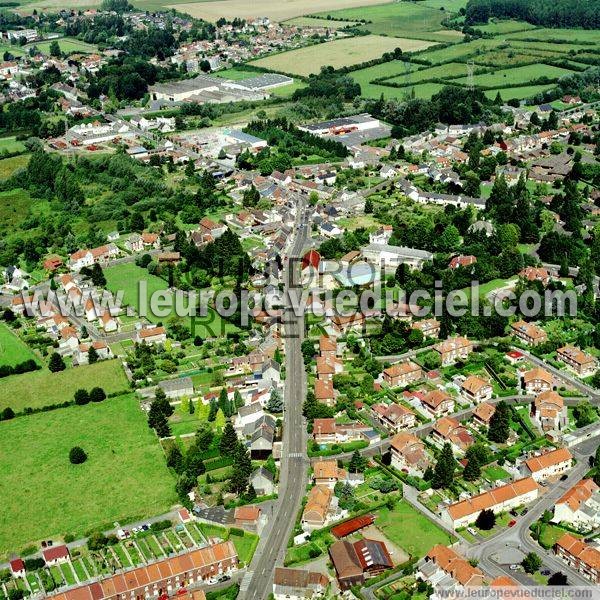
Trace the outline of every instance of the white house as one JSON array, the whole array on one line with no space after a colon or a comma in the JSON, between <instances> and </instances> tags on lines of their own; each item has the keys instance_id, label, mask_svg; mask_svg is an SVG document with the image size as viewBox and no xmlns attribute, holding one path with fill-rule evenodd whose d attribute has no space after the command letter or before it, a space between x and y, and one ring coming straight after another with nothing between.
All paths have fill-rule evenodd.
<instances>
[{"instance_id":1,"label":"white house","mask_svg":"<svg viewBox=\"0 0 600 600\"><path fill-rule=\"evenodd\" d=\"M558 523L566 523L573 527L586 531L600 527L600 487L591 479L582 479L563 495L555 504L554 515L551 521Z\"/></svg>"},{"instance_id":2,"label":"white house","mask_svg":"<svg viewBox=\"0 0 600 600\"><path fill-rule=\"evenodd\" d=\"M523 462L520 467L521 473L526 477L531 477L537 482L544 481L550 478L555 478L561 476L573 467L573 457L570 451L566 448L559 448L528 459Z\"/></svg>"}]
</instances>

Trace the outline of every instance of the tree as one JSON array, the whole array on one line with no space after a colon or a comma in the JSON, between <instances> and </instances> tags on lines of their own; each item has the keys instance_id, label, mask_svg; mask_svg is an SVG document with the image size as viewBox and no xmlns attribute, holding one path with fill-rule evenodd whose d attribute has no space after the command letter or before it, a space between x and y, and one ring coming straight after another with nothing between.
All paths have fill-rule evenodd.
<instances>
[{"instance_id":1,"label":"tree","mask_svg":"<svg viewBox=\"0 0 600 600\"><path fill-rule=\"evenodd\" d=\"M581 400L573 409L573 414L576 420L576 427L579 428L583 427L592 423L595 421L598 415L595 407L587 400Z\"/></svg>"},{"instance_id":2,"label":"tree","mask_svg":"<svg viewBox=\"0 0 600 600\"><path fill-rule=\"evenodd\" d=\"M88 363L90 364L94 364L98 361L99 357L98 353L95 348L91 345L88 351Z\"/></svg>"},{"instance_id":3,"label":"tree","mask_svg":"<svg viewBox=\"0 0 600 600\"><path fill-rule=\"evenodd\" d=\"M475 523L478 528L482 530L487 531L491 530L495 525L496 517L492 509L483 509L479 514L477 518Z\"/></svg>"},{"instance_id":4,"label":"tree","mask_svg":"<svg viewBox=\"0 0 600 600\"><path fill-rule=\"evenodd\" d=\"M209 406L209 412L207 418L208 422L213 422L217 419L216 418L219 408L215 399L211 398Z\"/></svg>"},{"instance_id":5,"label":"tree","mask_svg":"<svg viewBox=\"0 0 600 600\"><path fill-rule=\"evenodd\" d=\"M432 481L432 487L436 489L443 488L448 488L452 484L457 463L453 455L452 449L449 443L445 443L438 458L435 468Z\"/></svg>"},{"instance_id":6,"label":"tree","mask_svg":"<svg viewBox=\"0 0 600 600\"><path fill-rule=\"evenodd\" d=\"M106 394L102 387L94 387L90 392L89 397L92 402L101 402L106 399Z\"/></svg>"},{"instance_id":7,"label":"tree","mask_svg":"<svg viewBox=\"0 0 600 600\"><path fill-rule=\"evenodd\" d=\"M480 189L481 181L478 175L473 171L467 171L464 177L464 181L463 188L465 195L475 198L480 198Z\"/></svg>"},{"instance_id":8,"label":"tree","mask_svg":"<svg viewBox=\"0 0 600 600\"><path fill-rule=\"evenodd\" d=\"M235 431L231 422L226 422L219 445L220 451L223 456L233 456L237 449L238 445L238 440L237 435Z\"/></svg>"},{"instance_id":9,"label":"tree","mask_svg":"<svg viewBox=\"0 0 600 600\"><path fill-rule=\"evenodd\" d=\"M90 401L90 397L86 389L79 389L75 392L74 396L74 400L76 405L85 405L89 403Z\"/></svg>"},{"instance_id":10,"label":"tree","mask_svg":"<svg viewBox=\"0 0 600 600\"><path fill-rule=\"evenodd\" d=\"M312 360L315 353L314 344L310 339L304 339L301 345L301 350L303 357L304 363L306 366L310 364Z\"/></svg>"},{"instance_id":11,"label":"tree","mask_svg":"<svg viewBox=\"0 0 600 600\"><path fill-rule=\"evenodd\" d=\"M279 391L275 387L271 392L266 408L269 412L274 413L283 413L283 400Z\"/></svg>"},{"instance_id":12,"label":"tree","mask_svg":"<svg viewBox=\"0 0 600 600\"><path fill-rule=\"evenodd\" d=\"M242 495L247 490L249 483L249 476L252 470L251 460L247 448L242 444L238 442L234 455L234 460L232 468L230 483L230 488L232 492Z\"/></svg>"},{"instance_id":13,"label":"tree","mask_svg":"<svg viewBox=\"0 0 600 600\"><path fill-rule=\"evenodd\" d=\"M358 450L355 450L353 454L349 463L349 467L348 468L350 473L359 473L364 471L367 464L367 460L362 456Z\"/></svg>"},{"instance_id":14,"label":"tree","mask_svg":"<svg viewBox=\"0 0 600 600\"><path fill-rule=\"evenodd\" d=\"M4 408L1 414L0 420L9 420L15 417L15 413L11 407L8 407Z\"/></svg>"},{"instance_id":15,"label":"tree","mask_svg":"<svg viewBox=\"0 0 600 600\"><path fill-rule=\"evenodd\" d=\"M550 576L548 580L548 586L564 586L568 585L568 579L566 575L559 571Z\"/></svg>"},{"instance_id":16,"label":"tree","mask_svg":"<svg viewBox=\"0 0 600 600\"><path fill-rule=\"evenodd\" d=\"M53 40L50 45L49 48L49 52L51 56L58 58L60 58L62 54L60 46L58 42L59 41Z\"/></svg>"},{"instance_id":17,"label":"tree","mask_svg":"<svg viewBox=\"0 0 600 600\"><path fill-rule=\"evenodd\" d=\"M540 557L534 552L529 552L525 557L521 563L526 573L532 574L539 570L542 565L542 561Z\"/></svg>"},{"instance_id":18,"label":"tree","mask_svg":"<svg viewBox=\"0 0 600 600\"><path fill-rule=\"evenodd\" d=\"M105 276L101 267L99 263L94 263L91 272L91 278L93 285L99 287L105 287L107 282Z\"/></svg>"},{"instance_id":19,"label":"tree","mask_svg":"<svg viewBox=\"0 0 600 600\"><path fill-rule=\"evenodd\" d=\"M173 468L175 472L179 474L182 472L184 463L183 460L183 456L179 448L176 444L172 444L169 448L167 452L167 465L169 468Z\"/></svg>"},{"instance_id":20,"label":"tree","mask_svg":"<svg viewBox=\"0 0 600 600\"><path fill-rule=\"evenodd\" d=\"M66 366L64 361L62 357L57 353L55 352L51 355L48 367L51 372L57 372L65 370Z\"/></svg>"},{"instance_id":21,"label":"tree","mask_svg":"<svg viewBox=\"0 0 600 600\"><path fill-rule=\"evenodd\" d=\"M243 406L244 406L244 402L242 397L238 389L237 388L234 392L234 396L233 400L236 411L237 410Z\"/></svg>"},{"instance_id":22,"label":"tree","mask_svg":"<svg viewBox=\"0 0 600 600\"><path fill-rule=\"evenodd\" d=\"M78 446L76 446L70 449L69 455L69 459L72 464L80 464L84 463L87 459L87 455L83 449Z\"/></svg>"},{"instance_id":23,"label":"tree","mask_svg":"<svg viewBox=\"0 0 600 600\"><path fill-rule=\"evenodd\" d=\"M506 443L510 432L510 419L511 413L510 408L504 400L500 400L496 406L496 409L490 420L490 423L488 431L488 440L499 443Z\"/></svg>"},{"instance_id":24,"label":"tree","mask_svg":"<svg viewBox=\"0 0 600 600\"><path fill-rule=\"evenodd\" d=\"M481 466L479 463L477 456L469 453L470 448L468 448L465 457L468 461L463 473L463 476L466 481L473 481L479 478L481 474Z\"/></svg>"},{"instance_id":25,"label":"tree","mask_svg":"<svg viewBox=\"0 0 600 600\"><path fill-rule=\"evenodd\" d=\"M195 436L195 442L200 448L207 449L211 446L214 438L214 433L210 425L206 423L202 423L198 429Z\"/></svg>"}]
</instances>

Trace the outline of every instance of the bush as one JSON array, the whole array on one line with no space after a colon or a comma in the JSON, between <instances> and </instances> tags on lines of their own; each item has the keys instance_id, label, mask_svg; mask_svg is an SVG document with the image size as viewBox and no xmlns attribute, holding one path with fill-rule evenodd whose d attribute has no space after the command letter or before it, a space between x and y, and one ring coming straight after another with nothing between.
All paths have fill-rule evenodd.
<instances>
[{"instance_id":1,"label":"bush","mask_svg":"<svg viewBox=\"0 0 600 600\"><path fill-rule=\"evenodd\" d=\"M245 534L244 530L237 528L231 528L230 531L230 535L233 535L239 537L243 537Z\"/></svg>"},{"instance_id":2,"label":"bush","mask_svg":"<svg viewBox=\"0 0 600 600\"><path fill-rule=\"evenodd\" d=\"M74 393L74 398L75 404L80 406L88 404L90 401L90 397L86 389L79 389Z\"/></svg>"},{"instance_id":3,"label":"bush","mask_svg":"<svg viewBox=\"0 0 600 600\"><path fill-rule=\"evenodd\" d=\"M83 449L79 446L75 446L70 450L69 455L69 459L72 464L80 464L84 463L87 459L87 455Z\"/></svg>"}]
</instances>

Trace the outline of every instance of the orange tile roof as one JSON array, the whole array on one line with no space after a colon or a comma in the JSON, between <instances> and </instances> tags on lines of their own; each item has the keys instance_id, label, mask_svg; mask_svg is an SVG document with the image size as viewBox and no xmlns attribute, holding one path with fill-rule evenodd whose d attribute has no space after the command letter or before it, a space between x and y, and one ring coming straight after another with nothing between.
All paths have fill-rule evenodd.
<instances>
[{"instance_id":1,"label":"orange tile roof","mask_svg":"<svg viewBox=\"0 0 600 600\"><path fill-rule=\"evenodd\" d=\"M563 549L590 568L600 571L600 551L593 547L589 546L581 540L576 538L567 532L560 538L556 541L556 546Z\"/></svg>"},{"instance_id":2,"label":"orange tile roof","mask_svg":"<svg viewBox=\"0 0 600 600\"><path fill-rule=\"evenodd\" d=\"M539 456L528 459L525 463L528 469L533 473L538 472L550 467L572 459L573 457L570 451L566 448L560 448L555 450L547 452Z\"/></svg>"},{"instance_id":3,"label":"orange tile roof","mask_svg":"<svg viewBox=\"0 0 600 600\"><path fill-rule=\"evenodd\" d=\"M471 375L462 383L461 388L473 394L476 394L482 390L485 386L491 387L489 382L477 376Z\"/></svg>"},{"instance_id":4,"label":"orange tile roof","mask_svg":"<svg viewBox=\"0 0 600 600\"><path fill-rule=\"evenodd\" d=\"M315 479L338 479L343 471L339 469L338 470L337 461L333 460L324 460L313 463L313 470Z\"/></svg>"},{"instance_id":5,"label":"orange tile roof","mask_svg":"<svg viewBox=\"0 0 600 600\"><path fill-rule=\"evenodd\" d=\"M392 365L384 370L384 374L390 377L396 377L422 370L420 366L411 361L407 361L405 362L399 363Z\"/></svg>"},{"instance_id":6,"label":"orange tile roof","mask_svg":"<svg viewBox=\"0 0 600 600\"><path fill-rule=\"evenodd\" d=\"M444 401L452 399L450 395L443 391L437 389L430 392L423 398L423 402L428 405L435 409L439 407Z\"/></svg>"},{"instance_id":7,"label":"orange tile roof","mask_svg":"<svg viewBox=\"0 0 600 600\"><path fill-rule=\"evenodd\" d=\"M260 508L256 506L242 506L236 508L234 512L234 517L236 520L253 521L257 521L260 515Z\"/></svg>"},{"instance_id":8,"label":"orange tile roof","mask_svg":"<svg viewBox=\"0 0 600 600\"><path fill-rule=\"evenodd\" d=\"M473 412L473 416L478 418L485 423L488 423L491 418L495 412L495 406L487 402L483 402L476 407Z\"/></svg>"},{"instance_id":9,"label":"orange tile roof","mask_svg":"<svg viewBox=\"0 0 600 600\"><path fill-rule=\"evenodd\" d=\"M581 504L586 502L592 495L600 489L600 488L592 479L588 478L589 479L583 479L577 483L560 498L557 502L557 504L567 504L571 510L575 512L578 510Z\"/></svg>"},{"instance_id":10,"label":"orange tile roof","mask_svg":"<svg viewBox=\"0 0 600 600\"><path fill-rule=\"evenodd\" d=\"M523 376L524 381L526 384L532 381L539 380L543 381L548 384L552 385L553 381L552 375L546 370L540 367L536 367L526 372Z\"/></svg>"}]
</instances>

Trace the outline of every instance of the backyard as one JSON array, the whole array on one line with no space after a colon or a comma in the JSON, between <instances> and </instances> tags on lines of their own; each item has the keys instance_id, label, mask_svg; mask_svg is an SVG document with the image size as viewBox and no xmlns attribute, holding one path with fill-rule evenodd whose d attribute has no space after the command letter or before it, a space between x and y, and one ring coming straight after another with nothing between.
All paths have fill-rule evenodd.
<instances>
[{"instance_id":1,"label":"backyard","mask_svg":"<svg viewBox=\"0 0 600 600\"><path fill-rule=\"evenodd\" d=\"M23 341L19 338L4 324L0 322L0 365L7 365L12 366L30 359L38 361L33 353Z\"/></svg>"},{"instance_id":2,"label":"backyard","mask_svg":"<svg viewBox=\"0 0 600 600\"><path fill-rule=\"evenodd\" d=\"M18 418L0 423L0 495L3 499L3 509L0 518L0 556L43 538L58 538L70 533L78 538L91 530L112 527L113 521L138 519L164 512L176 501L173 480L167 469L161 448L134 396L124 395L84 406L76 406ZM87 462L73 466L68 459L69 450L76 445L81 446L88 455Z\"/></svg>"}]
</instances>

